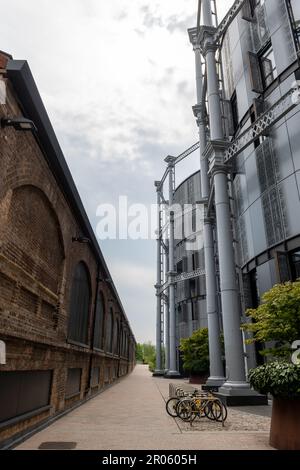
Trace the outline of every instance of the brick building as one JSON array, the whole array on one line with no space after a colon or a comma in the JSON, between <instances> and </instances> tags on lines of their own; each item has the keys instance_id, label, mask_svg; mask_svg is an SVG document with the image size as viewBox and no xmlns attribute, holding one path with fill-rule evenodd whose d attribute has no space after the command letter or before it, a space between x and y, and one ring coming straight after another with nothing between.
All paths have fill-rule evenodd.
<instances>
[{"instance_id":1,"label":"brick building","mask_svg":"<svg viewBox=\"0 0 300 470\"><path fill-rule=\"evenodd\" d=\"M27 61L16 61L0 51L0 325L1 356L0 375L0 447L5 448L69 409L83 402L132 370L135 360L135 340L117 292L73 181L29 68ZM6 120L22 117L33 121L38 131L18 130L18 123Z\"/></svg>"}]
</instances>

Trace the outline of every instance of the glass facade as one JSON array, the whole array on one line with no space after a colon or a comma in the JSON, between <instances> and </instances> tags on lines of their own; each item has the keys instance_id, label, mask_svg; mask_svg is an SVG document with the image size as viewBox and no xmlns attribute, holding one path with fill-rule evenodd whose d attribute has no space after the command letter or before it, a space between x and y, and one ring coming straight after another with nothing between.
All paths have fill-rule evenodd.
<instances>
[{"instance_id":1,"label":"glass facade","mask_svg":"<svg viewBox=\"0 0 300 470\"><path fill-rule=\"evenodd\" d=\"M198 269L205 271L205 266L204 259L203 236L203 213L197 202L201 199L200 178L199 171L186 180L176 189L174 197L174 203L183 209L180 217L175 218L175 260L177 274L190 274ZM180 339L188 337L197 329L203 327L207 327L205 274L200 275L200 276L188 279L184 279L176 283L176 307L177 329L177 343L179 344ZM180 233L178 230L179 227L184 230L180 236L176 235Z\"/></svg>"},{"instance_id":2,"label":"glass facade","mask_svg":"<svg viewBox=\"0 0 300 470\"><path fill-rule=\"evenodd\" d=\"M252 293L249 298L260 297L277 282L300 277L299 259L300 247L300 114L297 107L274 126L268 133L246 149L236 160L233 187L235 202L235 215L239 262L242 270L250 279L249 283ZM290 89L292 82L296 80L295 72L299 68L297 56L300 19L300 2L295 0L249 1L230 26L225 36L222 47L222 58L224 74L224 98L234 104L233 115L237 117L235 138L251 124L260 114L266 110ZM283 253L285 264L278 262L278 253ZM248 300L246 307L252 305Z\"/></svg>"}]
</instances>

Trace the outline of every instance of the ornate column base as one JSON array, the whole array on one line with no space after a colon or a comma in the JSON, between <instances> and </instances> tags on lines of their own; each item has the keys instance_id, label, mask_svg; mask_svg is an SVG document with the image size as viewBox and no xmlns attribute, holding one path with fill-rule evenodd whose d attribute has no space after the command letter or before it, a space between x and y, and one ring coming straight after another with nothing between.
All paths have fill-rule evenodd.
<instances>
[{"instance_id":1,"label":"ornate column base","mask_svg":"<svg viewBox=\"0 0 300 470\"><path fill-rule=\"evenodd\" d=\"M165 375L165 371L161 370L155 370L152 375L154 377L163 377Z\"/></svg>"},{"instance_id":2,"label":"ornate column base","mask_svg":"<svg viewBox=\"0 0 300 470\"><path fill-rule=\"evenodd\" d=\"M174 371L170 370L165 374L165 378L180 378L181 376L181 375L178 371Z\"/></svg>"},{"instance_id":3,"label":"ornate column base","mask_svg":"<svg viewBox=\"0 0 300 470\"><path fill-rule=\"evenodd\" d=\"M251 389L249 384L244 382L232 382L228 381L221 387L216 395L219 398L228 406L263 406L268 405L268 398L266 395L262 395L255 391Z\"/></svg>"}]
</instances>

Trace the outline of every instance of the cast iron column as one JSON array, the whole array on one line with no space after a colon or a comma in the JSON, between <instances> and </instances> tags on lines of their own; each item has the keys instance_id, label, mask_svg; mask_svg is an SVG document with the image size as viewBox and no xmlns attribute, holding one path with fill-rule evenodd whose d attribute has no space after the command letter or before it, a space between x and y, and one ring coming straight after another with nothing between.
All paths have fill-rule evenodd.
<instances>
[{"instance_id":1,"label":"cast iron column","mask_svg":"<svg viewBox=\"0 0 300 470\"><path fill-rule=\"evenodd\" d=\"M207 203L205 209L204 230L203 234L204 240L204 251L206 279L206 298L209 338L210 376L207 381L207 385L212 386L221 386L225 381L220 338L220 328L217 304L217 291L214 252L213 233L213 220L207 216ZM208 201L210 190L210 185L208 173L208 164L207 159L202 156L206 147L206 132L207 122L205 118L205 109L203 109L203 102L205 104L205 100L203 96L203 80L200 45L197 40L197 27L188 31L195 54L196 79L197 101L197 105L194 109L194 113L197 119L197 124L199 128L200 154L201 199Z\"/></svg>"},{"instance_id":2,"label":"cast iron column","mask_svg":"<svg viewBox=\"0 0 300 470\"><path fill-rule=\"evenodd\" d=\"M176 377L181 376L177 370L176 325L175 295L175 277L176 275L174 261L174 212L172 211L174 191L175 167L175 162L176 158L169 156L164 160L168 163L169 173L169 270L168 274L169 286L169 327L170 331L169 360L169 369L166 375L168 377Z\"/></svg>"},{"instance_id":3,"label":"cast iron column","mask_svg":"<svg viewBox=\"0 0 300 470\"><path fill-rule=\"evenodd\" d=\"M215 30L212 26L211 0L202 0L204 25L201 34L202 39L201 43L206 62L207 78L207 91L209 111L210 133L211 140L206 151L206 157L210 159L210 171L214 181L215 191L215 201L219 258L223 322L227 376L227 380L220 389L221 393L238 395L250 388L246 381L242 337L240 326L240 311L237 284L230 211L230 204L228 192L228 169L223 162L226 145L224 138L219 85L216 60L215 56L217 47L213 42L213 38Z\"/></svg>"}]
</instances>

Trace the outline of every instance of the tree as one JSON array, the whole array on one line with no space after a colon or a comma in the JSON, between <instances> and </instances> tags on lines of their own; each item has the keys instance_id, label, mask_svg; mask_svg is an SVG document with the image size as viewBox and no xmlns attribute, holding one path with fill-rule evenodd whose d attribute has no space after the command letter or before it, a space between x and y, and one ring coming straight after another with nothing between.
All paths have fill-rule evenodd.
<instances>
[{"instance_id":1,"label":"tree","mask_svg":"<svg viewBox=\"0 0 300 470\"><path fill-rule=\"evenodd\" d=\"M261 343L274 342L274 348L265 349L261 354L268 355L275 357L289 359L291 352L291 344L296 340L300 340L300 281L295 282L288 282L284 284L276 285L262 296L263 303L256 309L250 309L246 312L248 316L252 318L253 322L242 325L243 329L252 333L254 337L246 341L249 344L255 342Z\"/></svg>"},{"instance_id":2,"label":"tree","mask_svg":"<svg viewBox=\"0 0 300 470\"><path fill-rule=\"evenodd\" d=\"M137 342L136 351L136 361L140 363L144 362L143 361L144 354L143 353L143 348L142 344L138 343Z\"/></svg>"},{"instance_id":3,"label":"tree","mask_svg":"<svg viewBox=\"0 0 300 470\"><path fill-rule=\"evenodd\" d=\"M152 345L150 341L149 342L141 344L142 343L138 343L136 349L136 361L141 363L148 364L151 371L155 370L156 358L156 349L154 345Z\"/></svg>"},{"instance_id":4,"label":"tree","mask_svg":"<svg viewBox=\"0 0 300 470\"><path fill-rule=\"evenodd\" d=\"M209 370L209 353L208 332L208 328L202 328L193 332L191 337L185 339L181 339L180 344L180 350L183 354L183 368L191 373L200 374L206 374Z\"/></svg>"}]
</instances>

